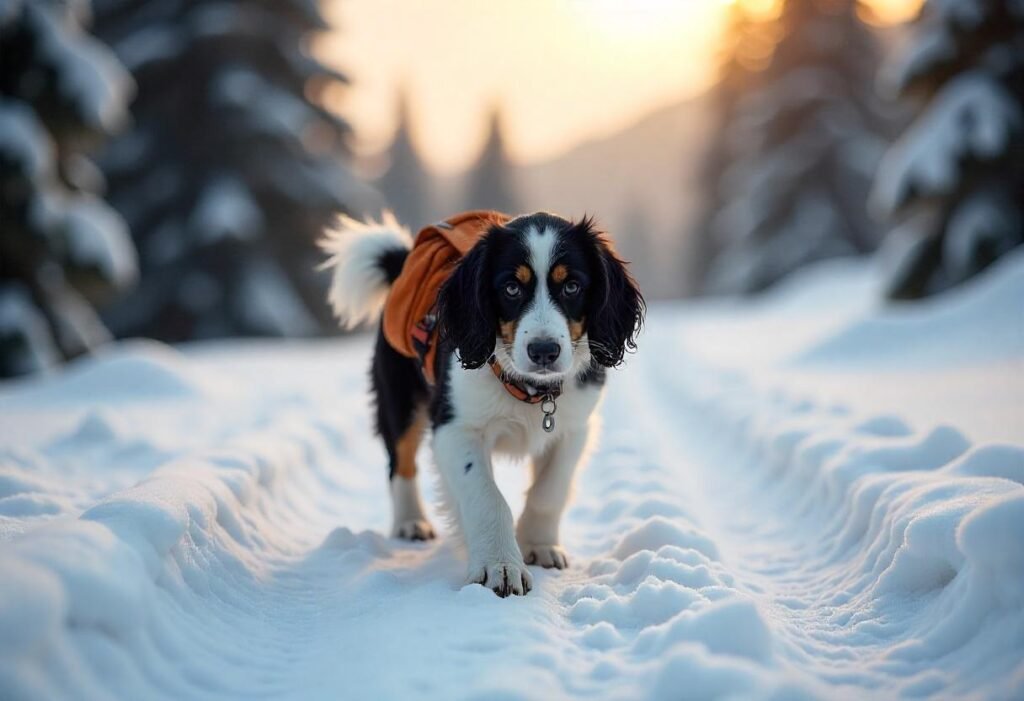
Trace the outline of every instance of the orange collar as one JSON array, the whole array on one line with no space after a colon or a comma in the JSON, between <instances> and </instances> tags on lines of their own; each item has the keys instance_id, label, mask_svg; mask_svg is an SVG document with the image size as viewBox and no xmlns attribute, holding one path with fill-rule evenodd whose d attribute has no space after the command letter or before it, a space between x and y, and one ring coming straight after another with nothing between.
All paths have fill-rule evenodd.
<instances>
[{"instance_id":1,"label":"orange collar","mask_svg":"<svg viewBox=\"0 0 1024 701\"><path fill-rule=\"evenodd\" d=\"M496 377L502 384L508 393L517 399L529 404L539 404L547 400L553 400L559 397L562 391L561 382L549 388L542 389L529 385L506 374L493 353L487 361Z\"/></svg>"},{"instance_id":2,"label":"orange collar","mask_svg":"<svg viewBox=\"0 0 1024 701\"><path fill-rule=\"evenodd\" d=\"M543 414L542 427L544 431L550 433L554 431L555 425L554 415L557 409L555 400L560 396L562 389L561 382L545 390L541 390L515 379L504 372L493 353L487 361L495 376L509 394L519 400L532 405L539 404Z\"/></svg>"}]
</instances>

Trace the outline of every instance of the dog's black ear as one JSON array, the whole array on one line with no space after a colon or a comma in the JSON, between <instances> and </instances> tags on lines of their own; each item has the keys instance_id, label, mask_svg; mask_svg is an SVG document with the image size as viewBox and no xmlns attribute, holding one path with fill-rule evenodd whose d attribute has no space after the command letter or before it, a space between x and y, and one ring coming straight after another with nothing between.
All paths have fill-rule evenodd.
<instances>
[{"instance_id":1,"label":"dog's black ear","mask_svg":"<svg viewBox=\"0 0 1024 701\"><path fill-rule=\"evenodd\" d=\"M586 218L575 226L581 227L593 246L596 273L588 311L587 333L592 356L600 365L611 368L621 364L626 352L636 350L635 339L642 326L646 309L644 299L635 281L627 269L627 263L619 258L606 235L595 227L592 220Z\"/></svg>"},{"instance_id":2,"label":"dog's black ear","mask_svg":"<svg viewBox=\"0 0 1024 701\"><path fill-rule=\"evenodd\" d=\"M497 333L497 318L492 299L489 278L489 255L488 236L484 236L459 263L454 271L439 291L437 302L437 313L439 338L452 344L463 367L473 369L482 366L494 352Z\"/></svg>"}]
</instances>

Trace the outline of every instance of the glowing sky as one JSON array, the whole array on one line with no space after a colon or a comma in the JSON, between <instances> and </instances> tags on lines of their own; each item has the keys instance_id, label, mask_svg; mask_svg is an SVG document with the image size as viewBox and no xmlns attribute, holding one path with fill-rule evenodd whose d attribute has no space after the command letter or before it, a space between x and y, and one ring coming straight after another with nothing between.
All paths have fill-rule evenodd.
<instances>
[{"instance_id":1,"label":"glowing sky","mask_svg":"<svg viewBox=\"0 0 1024 701\"><path fill-rule=\"evenodd\" d=\"M332 102L355 126L361 150L372 151L388 143L394 129L397 94L404 85L414 116L414 138L431 168L449 172L463 168L474 159L483 138L483 118L491 104L502 106L510 152L517 161L534 161L554 156L581 142L619 130L654 109L701 91L712 78L717 41L723 26L725 0L341 0L328 6L329 16L337 31L321 40L317 51L351 74L354 83ZM910 15L920 0L873 0L873 4L888 22ZM770 8L776 0L740 0L752 6Z\"/></svg>"}]
</instances>

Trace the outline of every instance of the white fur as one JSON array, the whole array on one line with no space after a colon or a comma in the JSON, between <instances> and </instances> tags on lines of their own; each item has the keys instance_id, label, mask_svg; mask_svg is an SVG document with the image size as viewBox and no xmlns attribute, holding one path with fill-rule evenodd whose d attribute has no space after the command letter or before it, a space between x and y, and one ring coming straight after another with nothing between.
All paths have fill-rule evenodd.
<instances>
[{"instance_id":1,"label":"white fur","mask_svg":"<svg viewBox=\"0 0 1024 701\"><path fill-rule=\"evenodd\" d=\"M416 478L409 479L396 474L390 482L393 511L392 537L427 539L433 536L433 530L425 515L416 482Z\"/></svg>"},{"instance_id":2,"label":"white fur","mask_svg":"<svg viewBox=\"0 0 1024 701\"><path fill-rule=\"evenodd\" d=\"M489 586L507 576L515 594L532 585L532 577L526 567L526 561L546 566L565 566L567 562L559 540L559 521L569 498L576 470L583 461L597 431L597 419L594 413L602 395L602 388L589 385L580 388L572 374L566 379L562 395L558 398L554 432L544 433L541 424L543 413L538 405L529 405L514 398L495 380L489 367L466 371L453 357L449 368L454 419L434 430L433 451L447 508L468 552L467 582L487 581ZM494 480L492 456L495 452L531 459L534 477L518 527Z\"/></svg>"},{"instance_id":3,"label":"white fur","mask_svg":"<svg viewBox=\"0 0 1024 701\"><path fill-rule=\"evenodd\" d=\"M530 265L536 276L537 285L529 307L518 322L511 357L512 363L517 374L536 381L548 381L570 370L572 359L572 343L567 321L550 296L547 283L557 239L554 231L538 231L534 229L528 232L526 242L531 258ZM527 349L530 342L536 340L552 340L558 343L561 349L558 359L546 372L537 372L529 358Z\"/></svg>"},{"instance_id":4,"label":"white fur","mask_svg":"<svg viewBox=\"0 0 1024 701\"><path fill-rule=\"evenodd\" d=\"M350 328L377 317L383 308L390 286L384 272L377 263L382 255L391 250L409 250L412 246L412 238L408 230L401 226L391 212L384 212L380 222L371 221L362 222L343 215L338 218L334 226L326 231L319 245L330 256L320 268L333 271L327 300L344 328Z\"/></svg>"}]
</instances>

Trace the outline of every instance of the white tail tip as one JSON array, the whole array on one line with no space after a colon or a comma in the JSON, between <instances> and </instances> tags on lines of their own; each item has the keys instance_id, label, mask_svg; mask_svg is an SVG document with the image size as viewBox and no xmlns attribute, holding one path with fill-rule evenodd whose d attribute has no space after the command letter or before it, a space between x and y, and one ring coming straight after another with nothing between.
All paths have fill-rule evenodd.
<instances>
[{"instance_id":1,"label":"white tail tip","mask_svg":"<svg viewBox=\"0 0 1024 701\"><path fill-rule=\"evenodd\" d=\"M331 269L332 277L328 293L328 303L344 328L351 328L363 322L372 320L382 309L392 282L382 264L385 254L406 252L412 248L412 238L408 230L399 224L392 212L384 211L380 221L360 221L341 214L334 224L326 230L318 244L329 256L320 269Z\"/></svg>"}]
</instances>

